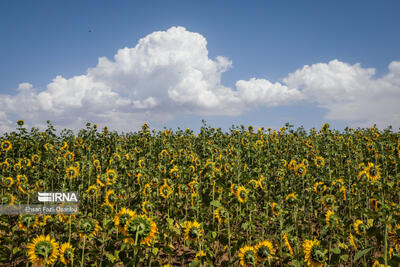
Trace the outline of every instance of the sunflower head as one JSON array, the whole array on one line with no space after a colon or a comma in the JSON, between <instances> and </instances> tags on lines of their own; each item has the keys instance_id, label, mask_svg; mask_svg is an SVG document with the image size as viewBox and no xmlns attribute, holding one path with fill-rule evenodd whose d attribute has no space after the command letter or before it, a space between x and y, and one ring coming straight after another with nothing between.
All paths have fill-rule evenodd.
<instances>
[{"instance_id":1,"label":"sunflower head","mask_svg":"<svg viewBox=\"0 0 400 267\"><path fill-rule=\"evenodd\" d=\"M113 205L117 202L117 198L118 199L116 194L115 194L114 190L108 190L105 197L105 202L112 206Z\"/></svg>"},{"instance_id":2,"label":"sunflower head","mask_svg":"<svg viewBox=\"0 0 400 267\"><path fill-rule=\"evenodd\" d=\"M305 261L308 265L309 266L322 267L324 263L326 260L326 251L325 249L324 251L320 245L320 241L314 240L305 240L303 244L303 248L305 257Z\"/></svg>"},{"instance_id":3,"label":"sunflower head","mask_svg":"<svg viewBox=\"0 0 400 267\"><path fill-rule=\"evenodd\" d=\"M254 247L246 246L242 248L241 248L239 252L239 256L240 262L242 266L247 267L255 266L257 262L257 256Z\"/></svg>"},{"instance_id":4,"label":"sunflower head","mask_svg":"<svg viewBox=\"0 0 400 267\"><path fill-rule=\"evenodd\" d=\"M4 140L1 144L0 146L3 151L8 151L12 149L12 143L10 141L6 140Z\"/></svg>"},{"instance_id":5,"label":"sunflower head","mask_svg":"<svg viewBox=\"0 0 400 267\"><path fill-rule=\"evenodd\" d=\"M18 120L17 123L18 126L22 127L24 125L24 121L22 120Z\"/></svg>"},{"instance_id":6,"label":"sunflower head","mask_svg":"<svg viewBox=\"0 0 400 267\"><path fill-rule=\"evenodd\" d=\"M353 225L355 230L358 235L364 235L366 232L368 228L368 227L364 222L360 220L356 220Z\"/></svg>"},{"instance_id":7,"label":"sunflower head","mask_svg":"<svg viewBox=\"0 0 400 267\"><path fill-rule=\"evenodd\" d=\"M130 236L125 240L132 244L144 244L149 246L153 243L155 238L158 231L157 227L153 220L145 215L134 215L125 225L125 232L127 236Z\"/></svg>"},{"instance_id":8,"label":"sunflower head","mask_svg":"<svg viewBox=\"0 0 400 267\"><path fill-rule=\"evenodd\" d=\"M47 265L51 265L57 260L59 253L59 247L56 241L50 237L50 235L46 236L42 235L33 239L33 241L27 245L28 255L31 262L36 265L42 266Z\"/></svg>"},{"instance_id":9,"label":"sunflower head","mask_svg":"<svg viewBox=\"0 0 400 267\"><path fill-rule=\"evenodd\" d=\"M294 168L296 175L303 177L304 177L307 171L306 166L302 163L295 166L297 167Z\"/></svg>"},{"instance_id":10,"label":"sunflower head","mask_svg":"<svg viewBox=\"0 0 400 267\"><path fill-rule=\"evenodd\" d=\"M258 261L265 261L269 259L273 259L275 254L275 250L272 243L270 241L266 240L262 241L260 241L256 246L255 244L254 248Z\"/></svg>"},{"instance_id":11,"label":"sunflower head","mask_svg":"<svg viewBox=\"0 0 400 267\"><path fill-rule=\"evenodd\" d=\"M103 214L108 214L108 215L112 214L114 210L113 205L112 205L109 203L108 202L104 202L100 207L101 207L101 210L105 213Z\"/></svg>"},{"instance_id":12,"label":"sunflower head","mask_svg":"<svg viewBox=\"0 0 400 267\"><path fill-rule=\"evenodd\" d=\"M122 232L125 233L125 226L128 221L132 218L133 218L136 213L135 212L131 210L126 208L122 208L115 216L114 219L114 223L117 228Z\"/></svg>"},{"instance_id":13,"label":"sunflower head","mask_svg":"<svg viewBox=\"0 0 400 267\"><path fill-rule=\"evenodd\" d=\"M287 195L285 199L285 201L287 204L287 205L291 206L295 204L297 200L297 197L295 193L290 193L292 194Z\"/></svg>"},{"instance_id":14,"label":"sunflower head","mask_svg":"<svg viewBox=\"0 0 400 267\"><path fill-rule=\"evenodd\" d=\"M173 192L172 188L169 186L166 180L167 179L164 179L164 183L160 188L160 195L165 199L169 198L169 197Z\"/></svg>"},{"instance_id":15,"label":"sunflower head","mask_svg":"<svg viewBox=\"0 0 400 267\"><path fill-rule=\"evenodd\" d=\"M148 214L150 211L151 213L152 207L151 203L147 201L143 201L142 204L142 211L146 214Z\"/></svg>"},{"instance_id":16,"label":"sunflower head","mask_svg":"<svg viewBox=\"0 0 400 267\"><path fill-rule=\"evenodd\" d=\"M236 192L236 196L239 202L243 203L247 201L248 196L248 192L245 187L241 186L239 186Z\"/></svg>"},{"instance_id":17,"label":"sunflower head","mask_svg":"<svg viewBox=\"0 0 400 267\"><path fill-rule=\"evenodd\" d=\"M33 229L37 227L38 225L38 217L34 215L30 214L22 214L24 215L20 215L20 217L18 223L20 229L25 231L29 229Z\"/></svg>"},{"instance_id":18,"label":"sunflower head","mask_svg":"<svg viewBox=\"0 0 400 267\"><path fill-rule=\"evenodd\" d=\"M11 177L5 177L7 178L3 178L2 181L2 185L6 187L11 188L14 183L14 179Z\"/></svg>"},{"instance_id":19,"label":"sunflower head","mask_svg":"<svg viewBox=\"0 0 400 267\"><path fill-rule=\"evenodd\" d=\"M185 240L187 240L190 242L194 242L196 241L202 236L203 232L203 231L200 224L196 221L188 221L187 223L186 221L185 234Z\"/></svg>"},{"instance_id":20,"label":"sunflower head","mask_svg":"<svg viewBox=\"0 0 400 267\"><path fill-rule=\"evenodd\" d=\"M79 172L79 170L73 166L71 166L67 168L66 171L66 176L71 179L76 178L78 176Z\"/></svg>"},{"instance_id":21,"label":"sunflower head","mask_svg":"<svg viewBox=\"0 0 400 267\"><path fill-rule=\"evenodd\" d=\"M331 195L325 195L322 199L322 203L325 208L330 208L334 204L336 199L335 196Z\"/></svg>"},{"instance_id":22,"label":"sunflower head","mask_svg":"<svg viewBox=\"0 0 400 267\"><path fill-rule=\"evenodd\" d=\"M72 247L70 243L66 242L68 243L63 243L60 248L60 258L61 262L65 265L67 265L71 263L74 256L74 252L75 248Z\"/></svg>"},{"instance_id":23,"label":"sunflower head","mask_svg":"<svg viewBox=\"0 0 400 267\"><path fill-rule=\"evenodd\" d=\"M91 197L95 196L97 194L98 190L97 186L96 185L92 185L88 188L87 193L89 197Z\"/></svg>"},{"instance_id":24,"label":"sunflower head","mask_svg":"<svg viewBox=\"0 0 400 267\"><path fill-rule=\"evenodd\" d=\"M83 218L85 219L81 219L78 223L78 231L81 238L85 238L92 237L96 235L99 229L99 226L96 220L89 218Z\"/></svg>"},{"instance_id":25,"label":"sunflower head","mask_svg":"<svg viewBox=\"0 0 400 267\"><path fill-rule=\"evenodd\" d=\"M315 165L319 168L323 167L325 164L325 159L323 157L319 156L317 156L314 160Z\"/></svg>"},{"instance_id":26,"label":"sunflower head","mask_svg":"<svg viewBox=\"0 0 400 267\"><path fill-rule=\"evenodd\" d=\"M214 211L214 215L217 219L219 224L226 224L228 219L228 211L224 208L221 206Z\"/></svg>"},{"instance_id":27,"label":"sunflower head","mask_svg":"<svg viewBox=\"0 0 400 267\"><path fill-rule=\"evenodd\" d=\"M272 213L275 215L279 215L281 213L281 209L280 205L274 202L272 204Z\"/></svg>"},{"instance_id":28,"label":"sunflower head","mask_svg":"<svg viewBox=\"0 0 400 267\"><path fill-rule=\"evenodd\" d=\"M322 182L318 182L314 184L314 191L318 194L322 194L325 190L326 192L326 185Z\"/></svg>"}]
</instances>

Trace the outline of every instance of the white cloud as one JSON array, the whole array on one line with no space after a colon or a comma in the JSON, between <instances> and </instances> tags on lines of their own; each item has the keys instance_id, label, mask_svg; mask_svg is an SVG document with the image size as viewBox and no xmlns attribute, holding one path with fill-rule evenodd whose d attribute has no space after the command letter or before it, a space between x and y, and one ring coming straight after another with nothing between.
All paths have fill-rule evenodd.
<instances>
[{"instance_id":1,"label":"white cloud","mask_svg":"<svg viewBox=\"0 0 400 267\"><path fill-rule=\"evenodd\" d=\"M139 40L136 46L123 48L117 51L112 61L104 57L99 58L97 66L88 69L87 73L67 79L61 76L56 77L42 90L35 88L29 83L21 83L16 90L16 95L0 95L0 132L13 128L16 119L23 118L28 125L42 126L46 120L50 120L60 128L79 129L88 121L106 125L115 130L134 130L149 120L165 121L182 114L215 115L237 115L255 107L289 105L301 101L316 102L318 106L328 109L327 119L352 120L362 123L375 122L385 124L400 125L398 101L400 92L400 62L392 62L389 66L389 74L379 79L372 79L376 70L362 68L360 64L350 65L337 60L306 66L287 76L282 83L272 83L265 79L252 78L248 81L240 80L236 82L236 90L222 85L220 76L232 67L232 63L227 57L217 56L214 60L209 58L206 39L200 34L191 32L182 27L173 27L165 31L154 32Z\"/></svg>"}]
</instances>

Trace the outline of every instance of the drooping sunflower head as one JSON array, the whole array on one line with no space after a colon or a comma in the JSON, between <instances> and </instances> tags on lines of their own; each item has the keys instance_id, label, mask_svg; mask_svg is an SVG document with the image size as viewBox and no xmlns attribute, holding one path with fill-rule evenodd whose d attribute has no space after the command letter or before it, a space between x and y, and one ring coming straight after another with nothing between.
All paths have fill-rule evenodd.
<instances>
[{"instance_id":1,"label":"drooping sunflower head","mask_svg":"<svg viewBox=\"0 0 400 267\"><path fill-rule=\"evenodd\" d=\"M97 221L93 219L89 218L82 218L78 223L78 231L81 238L88 238L92 237L96 235L99 229L99 226Z\"/></svg>"},{"instance_id":2,"label":"drooping sunflower head","mask_svg":"<svg viewBox=\"0 0 400 267\"><path fill-rule=\"evenodd\" d=\"M322 267L324 263L326 260L326 250L322 250L324 249L320 246L320 241L314 240L305 240L303 243L303 249L305 257L305 262L306 262L308 266L318 267Z\"/></svg>"},{"instance_id":3,"label":"drooping sunflower head","mask_svg":"<svg viewBox=\"0 0 400 267\"><path fill-rule=\"evenodd\" d=\"M113 213L114 209L113 205L109 204L111 203L105 202L100 206L100 207L103 213L109 215L111 215Z\"/></svg>"},{"instance_id":4,"label":"drooping sunflower head","mask_svg":"<svg viewBox=\"0 0 400 267\"><path fill-rule=\"evenodd\" d=\"M274 202L273 202L271 207L272 209L272 213L277 216L278 215L281 213L281 209L280 205Z\"/></svg>"},{"instance_id":5,"label":"drooping sunflower head","mask_svg":"<svg viewBox=\"0 0 400 267\"><path fill-rule=\"evenodd\" d=\"M369 180L376 181L381 178L380 167L377 166L372 163L369 162L367 167L364 169L367 175L368 179Z\"/></svg>"},{"instance_id":6,"label":"drooping sunflower head","mask_svg":"<svg viewBox=\"0 0 400 267\"><path fill-rule=\"evenodd\" d=\"M195 242L202 236L203 232L203 231L200 224L196 221L187 221L186 224L184 238L185 236L185 240L187 240L190 242Z\"/></svg>"},{"instance_id":7,"label":"drooping sunflower head","mask_svg":"<svg viewBox=\"0 0 400 267\"><path fill-rule=\"evenodd\" d=\"M8 151L12 149L12 143L10 141L6 140L4 140L1 144L0 146L3 151Z\"/></svg>"},{"instance_id":8,"label":"drooping sunflower head","mask_svg":"<svg viewBox=\"0 0 400 267\"><path fill-rule=\"evenodd\" d=\"M68 152L70 151L66 152L64 155L64 158L68 161L72 162L74 159L74 153L72 152Z\"/></svg>"},{"instance_id":9,"label":"drooping sunflower head","mask_svg":"<svg viewBox=\"0 0 400 267\"><path fill-rule=\"evenodd\" d=\"M289 170L293 170L296 166L297 164L296 160L293 159L289 162L288 167Z\"/></svg>"},{"instance_id":10,"label":"drooping sunflower head","mask_svg":"<svg viewBox=\"0 0 400 267\"><path fill-rule=\"evenodd\" d=\"M108 169L106 172L106 176L107 180L109 183L109 184L113 184L116 180L118 177L116 170L112 169Z\"/></svg>"},{"instance_id":11,"label":"drooping sunflower head","mask_svg":"<svg viewBox=\"0 0 400 267\"><path fill-rule=\"evenodd\" d=\"M96 183L101 187L106 187L104 186L108 185L107 176L106 178L105 174L101 174L97 175Z\"/></svg>"},{"instance_id":12,"label":"drooping sunflower head","mask_svg":"<svg viewBox=\"0 0 400 267\"><path fill-rule=\"evenodd\" d=\"M272 243L273 242L271 242L267 240L263 240L265 241L261 241L256 245L254 247L257 258L257 260L262 262L267 260L270 259L274 259L275 251L275 249Z\"/></svg>"},{"instance_id":13,"label":"drooping sunflower head","mask_svg":"<svg viewBox=\"0 0 400 267\"><path fill-rule=\"evenodd\" d=\"M173 192L172 187L169 186L166 180L167 179L164 179L164 183L160 188L160 195L165 199L169 198L169 197Z\"/></svg>"},{"instance_id":14,"label":"drooping sunflower head","mask_svg":"<svg viewBox=\"0 0 400 267\"><path fill-rule=\"evenodd\" d=\"M137 244L144 244L150 246L154 241L156 237L158 230L156 225L153 220L145 215L134 215L125 225L125 232L129 237L125 241L133 244L137 241Z\"/></svg>"},{"instance_id":15,"label":"drooping sunflower head","mask_svg":"<svg viewBox=\"0 0 400 267\"><path fill-rule=\"evenodd\" d=\"M15 201L15 197L12 194L8 193L3 194L5 195L0 195L0 204L7 205L13 205Z\"/></svg>"},{"instance_id":16,"label":"drooping sunflower head","mask_svg":"<svg viewBox=\"0 0 400 267\"><path fill-rule=\"evenodd\" d=\"M115 226L122 232L125 233L125 226L128 221L132 218L133 218L136 213L135 212L131 210L126 208L122 208L115 216L114 218L114 222Z\"/></svg>"},{"instance_id":17,"label":"drooping sunflower head","mask_svg":"<svg viewBox=\"0 0 400 267\"><path fill-rule=\"evenodd\" d=\"M14 179L11 177L7 177L3 179L2 180L2 185L6 187L11 188L14 183Z\"/></svg>"},{"instance_id":18,"label":"drooping sunflower head","mask_svg":"<svg viewBox=\"0 0 400 267\"><path fill-rule=\"evenodd\" d=\"M325 220L328 227L332 226L336 226L338 223L338 219L335 214L330 208L328 211L327 209Z\"/></svg>"},{"instance_id":19,"label":"drooping sunflower head","mask_svg":"<svg viewBox=\"0 0 400 267\"><path fill-rule=\"evenodd\" d=\"M152 209L152 206L150 202L148 201L143 201L141 207L142 205L142 211L146 214L150 213Z\"/></svg>"},{"instance_id":20,"label":"drooping sunflower head","mask_svg":"<svg viewBox=\"0 0 400 267\"><path fill-rule=\"evenodd\" d=\"M96 185L92 185L88 188L87 193L89 197L92 197L94 196L98 193L98 189Z\"/></svg>"},{"instance_id":21,"label":"drooping sunflower head","mask_svg":"<svg viewBox=\"0 0 400 267\"><path fill-rule=\"evenodd\" d=\"M5 170L7 170L9 168L10 164L6 161L2 162L0 164L0 169Z\"/></svg>"},{"instance_id":22,"label":"drooping sunflower head","mask_svg":"<svg viewBox=\"0 0 400 267\"><path fill-rule=\"evenodd\" d=\"M239 257L241 265L245 267L252 267L256 265L257 261L257 256L254 247L246 246L242 247L239 252Z\"/></svg>"},{"instance_id":23,"label":"drooping sunflower head","mask_svg":"<svg viewBox=\"0 0 400 267\"><path fill-rule=\"evenodd\" d=\"M32 263L39 266L52 265L57 260L59 253L59 248L58 244L55 239L51 238L49 234L46 236L42 235L33 239L33 241L27 245L28 255L29 258Z\"/></svg>"},{"instance_id":24,"label":"drooping sunflower head","mask_svg":"<svg viewBox=\"0 0 400 267\"><path fill-rule=\"evenodd\" d=\"M230 190L233 195L237 195L236 194L238 187L236 184L231 184L230 189Z\"/></svg>"},{"instance_id":25,"label":"drooping sunflower head","mask_svg":"<svg viewBox=\"0 0 400 267\"><path fill-rule=\"evenodd\" d=\"M236 196L239 202L243 203L247 201L248 196L248 192L246 188L242 186L237 187Z\"/></svg>"},{"instance_id":26,"label":"drooping sunflower head","mask_svg":"<svg viewBox=\"0 0 400 267\"><path fill-rule=\"evenodd\" d=\"M60 261L65 265L67 265L71 263L73 259L74 255L74 252L75 248L73 248L71 244L67 242L68 243L63 243L60 248L59 253L60 251Z\"/></svg>"},{"instance_id":27,"label":"drooping sunflower head","mask_svg":"<svg viewBox=\"0 0 400 267\"><path fill-rule=\"evenodd\" d=\"M151 189L151 185L148 183L144 186L143 193L145 196L149 196L150 195L152 190Z\"/></svg>"},{"instance_id":28,"label":"drooping sunflower head","mask_svg":"<svg viewBox=\"0 0 400 267\"><path fill-rule=\"evenodd\" d=\"M370 205L371 209L375 210L373 211L378 211L379 207L378 208L379 204L377 200L378 199L372 198L371 198L370 201Z\"/></svg>"}]
</instances>

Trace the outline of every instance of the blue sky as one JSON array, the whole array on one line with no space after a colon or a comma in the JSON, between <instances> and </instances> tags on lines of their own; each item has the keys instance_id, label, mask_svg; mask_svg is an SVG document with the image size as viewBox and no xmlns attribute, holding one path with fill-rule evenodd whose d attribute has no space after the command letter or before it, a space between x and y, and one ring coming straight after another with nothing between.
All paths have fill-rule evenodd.
<instances>
[{"instance_id":1,"label":"blue sky","mask_svg":"<svg viewBox=\"0 0 400 267\"><path fill-rule=\"evenodd\" d=\"M329 122L334 128L343 129L346 125L366 127L375 123L382 128L390 124L400 128L400 66L399 1L250 1L128 1L39 1L0 1L0 95L0 130L5 131L15 128L15 121L22 117L28 126L43 127L48 118L57 126L77 129L82 128L87 120L123 131L135 130L145 121L153 128L172 127L199 129L203 118L212 126L227 129L233 124L239 124L278 128L286 122L299 126L319 128L324 122ZM119 62L113 57L125 46L131 52L121 53ZM106 57L108 64L99 66L99 57ZM142 45L137 45L141 38L145 39ZM94 101L90 95L98 95ZM193 55L186 55L193 49Z\"/></svg>"}]
</instances>

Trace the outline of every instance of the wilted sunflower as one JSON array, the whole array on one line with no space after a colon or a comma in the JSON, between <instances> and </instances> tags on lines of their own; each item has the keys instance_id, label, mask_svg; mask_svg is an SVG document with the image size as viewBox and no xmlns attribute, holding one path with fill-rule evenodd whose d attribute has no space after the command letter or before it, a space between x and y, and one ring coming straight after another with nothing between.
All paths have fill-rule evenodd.
<instances>
[{"instance_id":1,"label":"wilted sunflower","mask_svg":"<svg viewBox=\"0 0 400 267\"><path fill-rule=\"evenodd\" d=\"M325 190L326 192L326 188L327 188L325 184L322 182L318 182L314 184L314 191L318 194L322 194Z\"/></svg>"},{"instance_id":2,"label":"wilted sunflower","mask_svg":"<svg viewBox=\"0 0 400 267\"><path fill-rule=\"evenodd\" d=\"M245 187L241 186L240 185L237 189L236 194L236 196L239 202L243 203L247 201L248 193L247 189Z\"/></svg>"},{"instance_id":3,"label":"wilted sunflower","mask_svg":"<svg viewBox=\"0 0 400 267\"><path fill-rule=\"evenodd\" d=\"M320 168L324 166L325 164L325 159L323 157L319 156L317 156L314 160L314 165L315 163L316 167Z\"/></svg>"},{"instance_id":4,"label":"wilted sunflower","mask_svg":"<svg viewBox=\"0 0 400 267\"><path fill-rule=\"evenodd\" d=\"M74 255L74 252L75 248L73 248L71 244L67 242L62 244L59 251L60 255L60 261L65 265L67 265L71 263L73 259Z\"/></svg>"},{"instance_id":5,"label":"wilted sunflower","mask_svg":"<svg viewBox=\"0 0 400 267\"><path fill-rule=\"evenodd\" d=\"M79 173L78 169L72 166L68 167L66 170L66 174L68 178L72 179L77 177Z\"/></svg>"},{"instance_id":6,"label":"wilted sunflower","mask_svg":"<svg viewBox=\"0 0 400 267\"><path fill-rule=\"evenodd\" d=\"M214 212L214 215L217 219L219 224L226 224L228 220L228 212L221 206L222 207L218 207Z\"/></svg>"},{"instance_id":7,"label":"wilted sunflower","mask_svg":"<svg viewBox=\"0 0 400 267\"><path fill-rule=\"evenodd\" d=\"M38 225L39 224L37 216L32 214L24 214L19 216L18 225L21 230L25 231L35 229Z\"/></svg>"},{"instance_id":8,"label":"wilted sunflower","mask_svg":"<svg viewBox=\"0 0 400 267\"><path fill-rule=\"evenodd\" d=\"M169 198L169 197L173 192L173 191L172 187L169 186L166 179L164 179L164 183L160 188L160 195L165 199Z\"/></svg>"},{"instance_id":9,"label":"wilted sunflower","mask_svg":"<svg viewBox=\"0 0 400 267\"><path fill-rule=\"evenodd\" d=\"M287 204L287 205L291 206L297 201L297 197L295 193L291 193L286 196L285 201Z\"/></svg>"},{"instance_id":10,"label":"wilted sunflower","mask_svg":"<svg viewBox=\"0 0 400 267\"><path fill-rule=\"evenodd\" d=\"M125 229L124 233L129 237L124 240L131 244L144 244L150 246L155 240L158 229L155 223L152 218L150 218L145 215L134 215L125 225Z\"/></svg>"},{"instance_id":11,"label":"wilted sunflower","mask_svg":"<svg viewBox=\"0 0 400 267\"><path fill-rule=\"evenodd\" d=\"M305 240L302 245L304 250L305 260L304 260L307 264L308 266L315 267L322 267L326 260L326 254L327 250L323 250L321 246L320 245L320 241L316 240Z\"/></svg>"},{"instance_id":12,"label":"wilted sunflower","mask_svg":"<svg viewBox=\"0 0 400 267\"><path fill-rule=\"evenodd\" d=\"M136 213L135 212L131 210L126 208L123 208L115 215L114 219L114 223L116 227L120 232L124 233L125 231L125 226L128 221L132 218L133 218Z\"/></svg>"},{"instance_id":13,"label":"wilted sunflower","mask_svg":"<svg viewBox=\"0 0 400 267\"><path fill-rule=\"evenodd\" d=\"M252 267L256 265L257 261L256 251L255 251L254 247L246 246L244 246L244 247L240 249L239 253L238 257L239 256L241 266L248 267Z\"/></svg>"},{"instance_id":14,"label":"wilted sunflower","mask_svg":"<svg viewBox=\"0 0 400 267\"><path fill-rule=\"evenodd\" d=\"M1 144L1 149L4 151L8 151L12 149L12 143L10 141L6 140L4 140Z\"/></svg>"},{"instance_id":15,"label":"wilted sunflower","mask_svg":"<svg viewBox=\"0 0 400 267\"><path fill-rule=\"evenodd\" d=\"M203 231L200 224L196 221L188 221L185 223L185 227L184 238L190 242L195 242L202 236L203 232Z\"/></svg>"},{"instance_id":16,"label":"wilted sunflower","mask_svg":"<svg viewBox=\"0 0 400 267\"><path fill-rule=\"evenodd\" d=\"M32 242L27 245L28 255L29 258L32 263L39 266L51 265L55 263L58 257L59 253L59 246L55 239L51 239L50 235L45 236L41 235L35 238L34 238Z\"/></svg>"},{"instance_id":17,"label":"wilted sunflower","mask_svg":"<svg viewBox=\"0 0 400 267\"><path fill-rule=\"evenodd\" d=\"M258 242L258 244L254 246L254 248L257 258L258 261L263 262L265 261L274 259L275 251L275 249L270 241L266 240Z\"/></svg>"},{"instance_id":18,"label":"wilted sunflower","mask_svg":"<svg viewBox=\"0 0 400 267\"><path fill-rule=\"evenodd\" d=\"M95 236L99 230L99 226L97 221L93 219L89 218L83 218L85 219L81 219L78 223L78 231L81 238L89 238Z\"/></svg>"}]
</instances>

